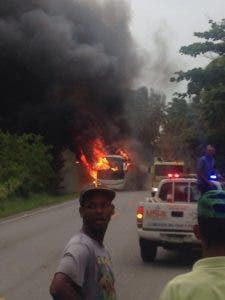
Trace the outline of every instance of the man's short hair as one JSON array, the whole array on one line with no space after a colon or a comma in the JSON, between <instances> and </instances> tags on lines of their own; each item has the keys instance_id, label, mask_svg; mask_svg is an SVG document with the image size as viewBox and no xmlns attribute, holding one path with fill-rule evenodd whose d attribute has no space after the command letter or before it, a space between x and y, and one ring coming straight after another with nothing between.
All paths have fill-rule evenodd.
<instances>
[{"instance_id":1,"label":"man's short hair","mask_svg":"<svg viewBox=\"0 0 225 300\"><path fill-rule=\"evenodd\" d=\"M225 248L225 221L224 219L212 218L206 218L198 217L198 222L200 231L203 238L208 247L220 246L224 246Z\"/></svg>"},{"instance_id":2,"label":"man's short hair","mask_svg":"<svg viewBox=\"0 0 225 300\"><path fill-rule=\"evenodd\" d=\"M225 192L222 190L211 190L202 195L203 196L199 199L198 206L198 220L200 231L204 240L208 246L225 246Z\"/></svg>"}]
</instances>

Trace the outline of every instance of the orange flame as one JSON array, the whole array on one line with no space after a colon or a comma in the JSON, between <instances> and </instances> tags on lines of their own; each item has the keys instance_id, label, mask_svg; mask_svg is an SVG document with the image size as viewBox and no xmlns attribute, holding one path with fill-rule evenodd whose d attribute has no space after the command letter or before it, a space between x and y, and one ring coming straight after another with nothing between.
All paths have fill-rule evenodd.
<instances>
[{"instance_id":1,"label":"orange flame","mask_svg":"<svg viewBox=\"0 0 225 300\"><path fill-rule=\"evenodd\" d=\"M92 165L89 163L85 155L84 154L83 152L80 158L80 159L82 163L86 168L91 177L96 180L97 176L97 171L93 169Z\"/></svg>"},{"instance_id":2,"label":"orange flame","mask_svg":"<svg viewBox=\"0 0 225 300\"><path fill-rule=\"evenodd\" d=\"M129 161L130 160L129 157L128 153L124 150L120 149L119 148L116 152L117 155L122 155L120 156L125 157L123 158L127 160L125 161Z\"/></svg>"},{"instance_id":3,"label":"orange flame","mask_svg":"<svg viewBox=\"0 0 225 300\"><path fill-rule=\"evenodd\" d=\"M130 158L127 152L124 150L120 148L120 150L119 148L116 152L116 154L122 156L126 161L126 171L128 171L132 165L131 162Z\"/></svg>"},{"instance_id":4,"label":"orange flame","mask_svg":"<svg viewBox=\"0 0 225 300\"><path fill-rule=\"evenodd\" d=\"M92 158L92 162L89 162L87 158L83 152L82 153L80 159L82 163L86 168L90 176L94 179L94 183L98 184L97 183L97 175L98 171L105 170L110 170L110 169L114 172L118 171L120 167L111 165L110 164L106 157L108 153L106 152L104 142L99 139L97 139L93 141L92 146L92 153L93 151ZM124 150L120 149L115 153L122 156L128 161L129 161L129 156Z\"/></svg>"},{"instance_id":5,"label":"orange flame","mask_svg":"<svg viewBox=\"0 0 225 300\"><path fill-rule=\"evenodd\" d=\"M110 164L106 157L107 156L107 152L105 150L105 146L103 142L99 139L95 139L97 140L94 140L92 147L93 154L91 155L93 156L92 163L90 163L84 154L83 152L80 158L81 161L88 171L89 175L93 178L95 183L96 183L97 179L97 175L98 171L103 170L107 170L112 169L112 171L116 171L118 170L117 166L116 168L111 168Z\"/></svg>"}]
</instances>

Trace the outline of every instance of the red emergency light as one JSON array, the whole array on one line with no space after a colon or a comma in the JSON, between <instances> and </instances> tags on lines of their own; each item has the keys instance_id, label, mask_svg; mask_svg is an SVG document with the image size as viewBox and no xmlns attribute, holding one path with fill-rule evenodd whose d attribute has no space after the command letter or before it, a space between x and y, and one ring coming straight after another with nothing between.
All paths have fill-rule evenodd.
<instances>
[{"instance_id":1,"label":"red emergency light","mask_svg":"<svg viewBox=\"0 0 225 300\"><path fill-rule=\"evenodd\" d=\"M169 176L167 177L171 179L174 178L178 178L181 176L177 173L170 173L166 176Z\"/></svg>"}]
</instances>

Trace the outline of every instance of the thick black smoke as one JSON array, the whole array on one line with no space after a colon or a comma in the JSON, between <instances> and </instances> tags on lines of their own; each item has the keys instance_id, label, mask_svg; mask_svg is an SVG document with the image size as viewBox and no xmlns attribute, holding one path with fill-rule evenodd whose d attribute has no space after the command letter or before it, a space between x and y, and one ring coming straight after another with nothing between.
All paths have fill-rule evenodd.
<instances>
[{"instance_id":1,"label":"thick black smoke","mask_svg":"<svg viewBox=\"0 0 225 300\"><path fill-rule=\"evenodd\" d=\"M123 101L125 91L130 88L133 80L138 73L140 64L136 54L136 49L129 30L129 7L121 0L111 0L100 2L93 0L8 0L0 2L0 72L1 94L0 125L1 129L22 132L34 132L43 134L48 141L59 146L66 146L75 147L75 151L79 152L80 147L85 147L89 140L101 134L108 144L119 137L127 134L128 129L123 116Z\"/></svg>"}]
</instances>

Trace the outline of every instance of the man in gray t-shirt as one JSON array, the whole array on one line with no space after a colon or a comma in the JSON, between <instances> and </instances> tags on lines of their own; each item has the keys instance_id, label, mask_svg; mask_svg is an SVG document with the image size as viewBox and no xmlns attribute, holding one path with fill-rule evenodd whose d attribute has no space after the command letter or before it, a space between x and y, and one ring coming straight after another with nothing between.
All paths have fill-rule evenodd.
<instances>
[{"instance_id":1,"label":"man in gray t-shirt","mask_svg":"<svg viewBox=\"0 0 225 300\"><path fill-rule=\"evenodd\" d=\"M90 300L116 300L116 295L114 285L114 278L111 265L111 260L109 254L103 245L104 236L109 222L114 211L114 207L111 203L115 196L115 192L107 188L90 186L81 192L80 197L80 213L83 220L83 229L71 239L64 250L63 255L56 272L50 288L50 292L54 300L75 300L79 299Z\"/></svg>"}]
</instances>

